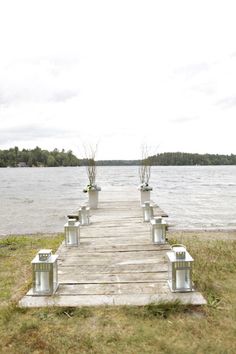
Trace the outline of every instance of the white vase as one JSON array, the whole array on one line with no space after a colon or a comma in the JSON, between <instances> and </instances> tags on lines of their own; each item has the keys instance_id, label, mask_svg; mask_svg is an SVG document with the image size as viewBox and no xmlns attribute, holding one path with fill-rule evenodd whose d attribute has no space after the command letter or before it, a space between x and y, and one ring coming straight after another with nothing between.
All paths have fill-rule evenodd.
<instances>
[{"instance_id":1,"label":"white vase","mask_svg":"<svg viewBox=\"0 0 236 354\"><path fill-rule=\"evenodd\" d=\"M141 205L145 204L144 203L144 202L149 201L150 201L150 190L144 191L146 190L142 190L140 191L141 195Z\"/></svg>"},{"instance_id":2,"label":"white vase","mask_svg":"<svg viewBox=\"0 0 236 354\"><path fill-rule=\"evenodd\" d=\"M88 191L89 197L89 207L92 209L97 209L98 205L98 192L100 191L96 190L90 190Z\"/></svg>"}]
</instances>

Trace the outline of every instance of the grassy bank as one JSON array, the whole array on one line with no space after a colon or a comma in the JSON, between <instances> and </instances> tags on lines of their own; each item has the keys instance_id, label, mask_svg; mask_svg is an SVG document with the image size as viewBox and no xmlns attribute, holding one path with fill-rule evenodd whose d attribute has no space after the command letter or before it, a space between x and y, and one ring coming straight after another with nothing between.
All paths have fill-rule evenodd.
<instances>
[{"instance_id":1,"label":"grassy bank","mask_svg":"<svg viewBox=\"0 0 236 354\"><path fill-rule=\"evenodd\" d=\"M62 239L62 235L25 237L10 237L0 240L0 329L1 333L0 348L1 353L130 353L176 353L236 353L235 337L236 328L236 241L228 241L220 239L201 237L197 233L189 236L185 233L170 233L170 243L184 242L195 259L194 274L194 280L197 287L208 300L208 305L200 308L195 308L177 303L145 306L141 307L109 307L87 308L59 308L21 309L17 307L17 302L31 285L31 267L30 262L40 248L52 248L55 252Z\"/></svg>"}]
</instances>

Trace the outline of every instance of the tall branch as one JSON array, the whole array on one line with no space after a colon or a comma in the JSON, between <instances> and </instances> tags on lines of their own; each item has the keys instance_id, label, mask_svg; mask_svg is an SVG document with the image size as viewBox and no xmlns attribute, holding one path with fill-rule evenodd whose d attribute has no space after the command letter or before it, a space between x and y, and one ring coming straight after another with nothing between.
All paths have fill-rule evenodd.
<instances>
[{"instance_id":1,"label":"tall branch","mask_svg":"<svg viewBox=\"0 0 236 354\"><path fill-rule=\"evenodd\" d=\"M148 185L149 183L150 178L151 174L151 166L149 156L148 146L145 144L141 146L141 163L139 167L139 173L140 183Z\"/></svg>"},{"instance_id":2,"label":"tall branch","mask_svg":"<svg viewBox=\"0 0 236 354\"><path fill-rule=\"evenodd\" d=\"M84 149L87 162L86 170L90 185L95 185L96 181L97 171L95 159L97 150L97 143L94 147L90 145L88 146L84 146Z\"/></svg>"}]
</instances>

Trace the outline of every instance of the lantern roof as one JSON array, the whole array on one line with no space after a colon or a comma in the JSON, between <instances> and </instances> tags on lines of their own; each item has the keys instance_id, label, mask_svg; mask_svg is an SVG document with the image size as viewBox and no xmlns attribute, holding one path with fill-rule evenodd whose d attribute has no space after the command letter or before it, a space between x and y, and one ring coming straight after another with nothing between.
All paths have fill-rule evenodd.
<instances>
[{"instance_id":1,"label":"lantern roof","mask_svg":"<svg viewBox=\"0 0 236 354\"><path fill-rule=\"evenodd\" d=\"M164 220L160 217L155 217L150 220L151 225L156 225L167 224L165 220Z\"/></svg>"},{"instance_id":2,"label":"lantern roof","mask_svg":"<svg viewBox=\"0 0 236 354\"><path fill-rule=\"evenodd\" d=\"M69 226L75 227L79 227L80 226L80 222L78 221L75 220L77 219L69 219L68 222L63 226L66 227L71 227Z\"/></svg>"},{"instance_id":3,"label":"lantern roof","mask_svg":"<svg viewBox=\"0 0 236 354\"><path fill-rule=\"evenodd\" d=\"M48 249L41 249L34 258L31 262L32 264L39 263L54 263L58 257L58 255L52 255L52 250Z\"/></svg>"},{"instance_id":4,"label":"lantern roof","mask_svg":"<svg viewBox=\"0 0 236 354\"><path fill-rule=\"evenodd\" d=\"M90 209L91 208L85 205L82 205L79 209L79 211L84 210L89 211Z\"/></svg>"},{"instance_id":5,"label":"lantern roof","mask_svg":"<svg viewBox=\"0 0 236 354\"><path fill-rule=\"evenodd\" d=\"M194 261L194 260L190 254L186 251L186 248L185 250L185 258L177 258L176 256L176 252L172 250L166 253L168 258L170 262L180 262L178 261L186 262L190 262Z\"/></svg>"}]
</instances>

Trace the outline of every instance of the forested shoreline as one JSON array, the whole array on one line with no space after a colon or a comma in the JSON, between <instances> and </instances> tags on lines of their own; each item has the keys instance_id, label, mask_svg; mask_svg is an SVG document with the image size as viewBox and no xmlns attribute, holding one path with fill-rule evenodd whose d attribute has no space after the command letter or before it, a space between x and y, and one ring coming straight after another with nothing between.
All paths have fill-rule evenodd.
<instances>
[{"instance_id":1,"label":"forested shoreline","mask_svg":"<svg viewBox=\"0 0 236 354\"><path fill-rule=\"evenodd\" d=\"M155 165L164 166L184 166L191 165L189 166L200 165L236 165L236 155L231 154L231 155L207 154L199 154L176 152L169 152L167 153L161 153L147 158L147 164L151 166L157 166ZM133 165L138 165L142 162L139 160L105 160L101 161L97 161L97 165L105 166L116 165L120 166Z\"/></svg>"},{"instance_id":2,"label":"forested shoreline","mask_svg":"<svg viewBox=\"0 0 236 354\"><path fill-rule=\"evenodd\" d=\"M236 155L232 154L231 155L213 154L205 154L174 152L176 153L167 152L169 153L162 153L149 157L150 166L151 165L173 166L198 165L236 165Z\"/></svg>"},{"instance_id":3,"label":"forested shoreline","mask_svg":"<svg viewBox=\"0 0 236 354\"><path fill-rule=\"evenodd\" d=\"M23 149L21 150L17 147L6 150L0 150L0 167L44 167L77 166L83 166L87 165L87 159L76 157L71 150L68 151L55 149L52 151L44 150L38 147L31 149ZM232 154L231 155L211 154L199 154L176 152L166 152L151 156L147 160L148 164L155 166L157 165L162 166L174 166L209 165L236 165L236 155ZM126 166L139 165L141 161L139 160L101 160L95 162L99 166Z\"/></svg>"},{"instance_id":4,"label":"forested shoreline","mask_svg":"<svg viewBox=\"0 0 236 354\"><path fill-rule=\"evenodd\" d=\"M31 150L25 149L20 150L18 147L14 147L7 150L0 150L0 167L47 167L70 166L79 166L79 159L73 154L71 150L67 151L64 150L60 151L57 149L52 150L54 151L42 150L41 148L37 147Z\"/></svg>"}]
</instances>

